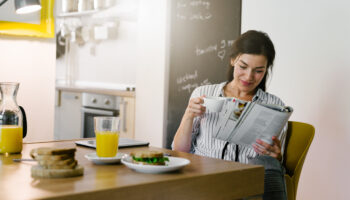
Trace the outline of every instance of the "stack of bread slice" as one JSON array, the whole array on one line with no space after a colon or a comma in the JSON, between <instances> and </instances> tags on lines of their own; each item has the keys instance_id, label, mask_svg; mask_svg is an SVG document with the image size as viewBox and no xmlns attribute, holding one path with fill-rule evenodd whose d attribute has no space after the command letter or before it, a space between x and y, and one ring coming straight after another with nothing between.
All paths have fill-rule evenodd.
<instances>
[{"instance_id":1,"label":"stack of bread slice","mask_svg":"<svg viewBox=\"0 0 350 200\"><path fill-rule=\"evenodd\" d=\"M79 176L83 175L84 168L78 164L77 160L75 160L75 156L76 148L59 148L39 147L41 148L32 149L30 153L31 157L35 159L38 163L38 165L32 166L31 173L33 177L46 178L61 178Z\"/></svg>"}]
</instances>

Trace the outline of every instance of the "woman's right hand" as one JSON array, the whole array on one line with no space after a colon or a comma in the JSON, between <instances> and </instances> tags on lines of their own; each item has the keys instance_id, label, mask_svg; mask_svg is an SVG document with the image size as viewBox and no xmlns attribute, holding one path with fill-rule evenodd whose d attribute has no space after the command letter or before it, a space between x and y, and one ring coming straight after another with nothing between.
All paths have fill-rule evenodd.
<instances>
[{"instance_id":1,"label":"woman's right hand","mask_svg":"<svg viewBox=\"0 0 350 200\"><path fill-rule=\"evenodd\" d=\"M185 116L190 119L194 119L196 117L201 115L205 113L206 107L202 105L204 102L203 98L205 97L204 94L203 96L190 99L189 103L186 109Z\"/></svg>"},{"instance_id":2,"label":"woman's right hand","mask_svg":"<svg viewBox=\"0 0 350 200\"><path fill-rule=\"evenodd\" d=\"M190 99L187 107L178 129L174 137L173 148L173 150L185 152L190 152L191 148L192 133L193 127L193 122L194 118L201 115L205 113L206 108L202 105L204 103L203 96L199 97L198 97Z\"/></svg>"}]
</instances>

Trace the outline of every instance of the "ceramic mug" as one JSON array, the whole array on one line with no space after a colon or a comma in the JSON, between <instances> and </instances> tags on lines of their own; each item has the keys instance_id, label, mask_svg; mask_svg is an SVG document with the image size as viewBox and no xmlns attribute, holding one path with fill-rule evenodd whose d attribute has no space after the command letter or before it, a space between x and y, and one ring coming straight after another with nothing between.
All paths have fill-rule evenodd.
<instances>
[{"instance_id":1,"label":"ceramic mug","mask_svg":"<svg viewBox=\"0 0 350 200\"><path fill-rule=\"evenodd\" d=\"M206 112L220 112L226 99L225 97L205 97L203 98L204 102L202 105L206 107Z\"/></svg>"}]
</instances>

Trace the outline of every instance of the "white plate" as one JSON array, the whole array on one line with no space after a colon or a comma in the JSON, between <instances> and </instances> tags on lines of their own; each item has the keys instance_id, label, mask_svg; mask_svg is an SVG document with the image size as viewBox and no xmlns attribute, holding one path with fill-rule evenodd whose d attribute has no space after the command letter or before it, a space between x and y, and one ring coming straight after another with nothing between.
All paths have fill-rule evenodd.
<instances>
[{"instance_id":1,"label":"white plate","mask_svg":"<svg viewBox=\"0 0 350 200\"><path fill-rule=\"evenodd\" d=\"M96 152L94 153L90 153L85 155L85 159L86 158L90 161L94 162L96 164L106 164L119 163L122 157L126 155L126 154L118 152L116 156L114 157L98 157L96 153Z\"/></svg>"},{"instance_id":2,"label":"white plate","mask_svg":"<svg viewBox=\"0 0 350 200\"><path fill-rule=\"evenodd\" d=\"M190 162L188 159L176 157L168 157L169 161L168 163L167 161L165 166L157 165L148 165L133 163L132 161L132 157L130 156L124 156L121 161L122 163L131 169L132 169L139 172L146 173L163 173L173 171L180 169L185 166L189 164Z\"/></svg>"}]
</instances>

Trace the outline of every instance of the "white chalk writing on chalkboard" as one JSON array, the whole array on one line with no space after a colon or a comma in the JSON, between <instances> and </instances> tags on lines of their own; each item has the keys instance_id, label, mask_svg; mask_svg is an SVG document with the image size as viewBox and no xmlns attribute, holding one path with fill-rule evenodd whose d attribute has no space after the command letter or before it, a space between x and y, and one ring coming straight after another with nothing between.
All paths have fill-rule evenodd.
<instances>
[{"instance_id":1,"label":"white chalk writing on chalkboard","mask_svg":"<svg viewBox=\"0 0 350 200\"><path fill-rule=\"evenodd\" d=\"M200 12L196 13L193 13L188 16L180 13L177 13L176 17L178 18L176 19L184 20L188 20L186 19L193 20L208 20L212 18L212 14L209 12L204 13L204 14Z\"/></svg>"},{"instance_id":2,"label":"white chalk writing on chalkboard","mask_svg":"<svg viewBox=\"0 0 350 200\"><path fill-rule=\"evenodd\" d=\"M185 20L187 19L187 16L179 14L178 12L177 15L176 15L178 19Z\"/></svg>"},{"instance_id":3,"label":"white chalk writing on chalkboard","mask_svg":"<svg viewBox=\"0 0 350 200\"><path fill-rule=\"evenodd\" d=\"M187 73L183 76L177 78L176 81L177 79L177 84L181 84L187 82L189 80L193 80L197 79L198 75L198 71L196 70L195 69L194 73Z\"/></svg>"},{"instance_id":4,"label":"white chalk writing on chalkboard","mask_svg":"<svg viewBox=\"0 0 350 200\"><path fill-rule=\"evenodd\" d=\"M222 60L225 58L226 52L224 49L219 51L218 50L217 56Z\"/></svg>"},{"instance_id":5,"label":"white chalk writing on chalkboard","mask_svg":"<svg viewBox=\"0 0 350 200\"><path fill-rule=\"evenodd\" d=\"M188 2L182 1L178 1L177 4L177 10L178 10L176 15L177 19L184 20L188 20L186 19L193 20L208 20L212 18L213 16L211 12L209 11L210 9L210 2L208 1L199 0L196 0ZM190 12L185 12L188 11Z\"/></svg>"},{"instance_id":6,"label":"white chalk writing on chalkboard","mask_svg":"<svg viewBox=\"0 0 350 200\"><path fill-rule=\"evenodd\" d=\"M194 7L198 6L202 6L209 10L210 8L210 3L209 1L197 0L193 0L195 1L191 1L189 4Z\"/></svg>"},{"instance_id":7,"label":"white chalk writing on chalkboard","mask_svg":"<svg viewBox=\"0 0 350 200\"><path fill-rule=\"evenodd\" d=\"M196 0L188 2L182 1L178 1L177 4L177 8L183 8L187 7L187 5L194 7L203 7L208 10L210 9L210 2L208 1L199 0Z\"/></svg>"},{"instance_id":8,"label":"white chalk writing on chalkboard","mask_svg":"<svg viewBox=\"0 0 350 200\"><path fill-rule=\"evenodd\" d=\"M187 7L187 3L185 2L178 1L177 3L177 7L178 9L181 8L186 8Z\"/></svg>"},{"instance_id":9,"label":"white chalk writing on chalkboard","mask_svg":"<svg viewBox=\"0 0 350 200\"><path fill-rule=\"evenodd\" d=\"M208 12L203 14L201 12L199 13L193 14L188 18L191 20L210 20L208 19L212 18L212 14Z\"/></svg>"},{"instance_id":10,"label":"white chalk writing on chalkboard","mask_svg":"<svg viewBox=\"0 0 350 200\"><path fill-rule=\"evenodd\" d=\"M191 93L193 90L194 89L198 87L198 86L207 85L211 84L209 80L207 79L204 80L200 83L189 83L185 85L178 88L178 91L188 91L186 92Z\"/></svg>"},{"instance_id":11,"label":"white chalk writing on chalkboard","mask_svg":"<svg viewBox=\"0 0 350 200\"><path fill-rule=\"evenodd\" d=\"M204 54L217 51L217 44L213 45L208 45L210 46L203 48L199 48L197 45L196 47L196 51L195 49L196 56L200 56Z\"/></svg>"},{"instance_id":12,"label":"white chalk writing on chalkboard","mask_svg":"<svg viewBox=\"0 0 350 200\"><path fill-rule=\"evenodd\" d=\"M228 40L227 43L229 47L233 47L232 46L234 42L234 40Z\"/></svg>"},{"instance_id":13,"label":"white chalk writing on chalkboard","mask_svg":"<svg viewBox=\"0 0 350 200\"><path fill-rule=\"evenodd\" d=\"M221 40L220 43L220 49L218 49L218 44L212 44L207 46L203 48L198 47L198 44L195 48L195 54L196 56L200 56L205 54L213 52L217 52L217 56L221 59L222 62L224 60L226 53L226 48L231 48L233 44L234 40Z\"/></svg>"}]
</instances>

